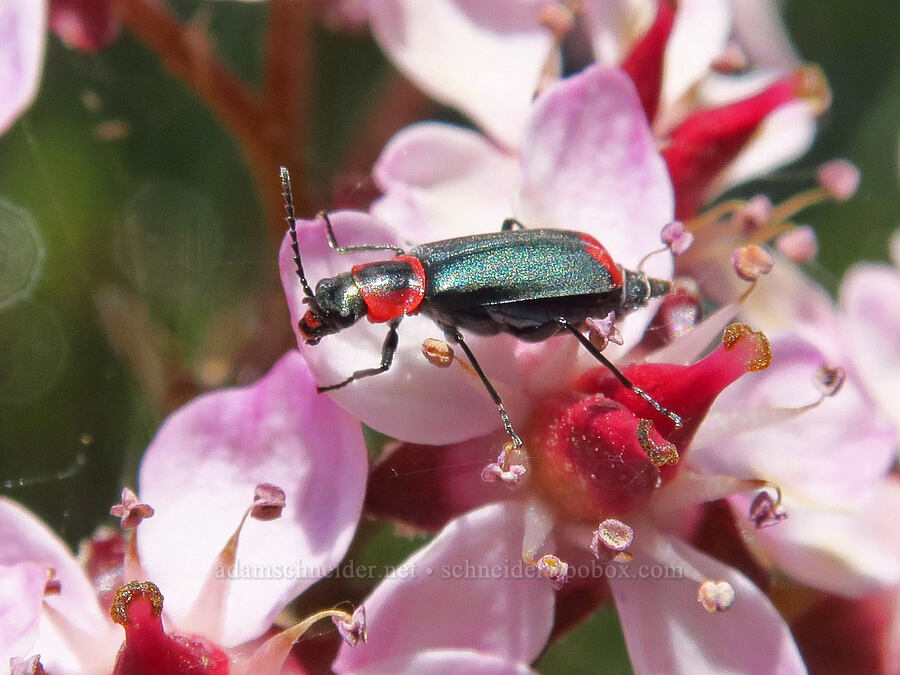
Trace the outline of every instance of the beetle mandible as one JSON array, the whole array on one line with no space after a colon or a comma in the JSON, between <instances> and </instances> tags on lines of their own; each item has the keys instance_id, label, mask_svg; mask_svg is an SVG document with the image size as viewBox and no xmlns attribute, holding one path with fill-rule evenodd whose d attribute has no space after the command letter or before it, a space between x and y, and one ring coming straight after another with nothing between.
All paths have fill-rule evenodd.
<instances>
[{"instance_id":1,"label":"beetle mandible","mask_svg":"<svg viewBox=\"0 0 900 675\"><path fill-rule=\"evenodd\" d=\"M280 175L293 256L308 308L299 321L299 330L307 344L316 345L324 336L339 332L365 317L373 323L388 323L379 366L356 371L340 382L316 388L320 393L343 387L356 380L388 371L398 344L398 326L404 315L419 313L429 317L442 329L447 340L461 348L498 409L505 431L516 448L523 445L509 418L499 393L488 379L465 340L461 329L483 336L505 332L527 341L540 341L567 330L626 387L681 427L682 419L632 383L582 333L580 328L587 317L628 313L671 291L671 283L617 265L604 247L588 234L558 229L527 229L515 219L506 219L499 232L460 237L418 245L408 252L393 245L339 246L327 213L322 212L330 247L341 254L378 250L394 251L393 259L355 265L350 271L320 280L313 291L304 273L298 244L291 182L288 170L281 166Z\"/></svg>"}]
</instances>

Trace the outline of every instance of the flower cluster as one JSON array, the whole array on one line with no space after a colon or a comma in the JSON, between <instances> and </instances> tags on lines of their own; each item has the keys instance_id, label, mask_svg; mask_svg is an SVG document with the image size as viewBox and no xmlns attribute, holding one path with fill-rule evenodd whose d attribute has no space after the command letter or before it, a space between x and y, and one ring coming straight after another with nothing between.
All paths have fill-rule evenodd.
<instances>
[{"instance_id":1,"label":"flower cluster","mask_svg":"<svg viewBox=\"0 0 900 675\"><path fill-rule=\"evenodd\" d=\"M837 303L802 271L818 250L813 228L793 222L802 210L823 200L850 200L860 181L855 167L841 160L824 164L810 189L774 204L767 195L716 201L727 189L796 159L809 147L831 96L822 72L800 62L768 7L724 0L550 2L546 0L371 0L330 4L329 21L370 29L391 62L428 95L468 116L473 128L424 121L402 129L385 145L371 172L379 194L367 209L296 220L286 169L282 172L291 231L283 240L277 264L299 351L290 351L255 385L201 395L167 418L142 458L138 496L127 489L113 510L125 533L98 531L77 562L48 528L13 501L0 500L0 611L18 629L0 636L0 664L10 660L14 673L196 673L305 672L304 644L291 648L316 620L333 619L326 667L336 672L528 672L545 647L604 603L614 602L636 672L804 672L816 659L805 598L883 610L870 650L878 669L898 664L890 627L900 582L900 541L892 521L900 500L894 469L900 428L900 273L895 265L860 264L846 275ZM321 307L338 282L312 288L310 281L350 278L342 307L364 308L369 298L356 284L366 265L422 244L499 230L502 224L574 232L610 277L596 294L616 294L611 310L580 316L572 329L557 308L584 301L569 285L515 313L517 300L501 297L428 317L428 279L415 276L421 296L392 315L350 310L323 336ZM351 610L329 608L292 623L279 613L345 558L362 512L408 531L435 535ZM0 11L0 21L22 37L0 120L3 129L28 105L37 84L46 12L15 1ZM50 26L71 45L99 49L119 30L108 3L54 2L49 5ZM393 439L369 467L362 424ZM628 304L627 274L648 289L640 301ZM539 340L526 332L536 312L547 314ZM475 312L492 330L468 332L465 323Z\"/></svg>"}]
</instances>

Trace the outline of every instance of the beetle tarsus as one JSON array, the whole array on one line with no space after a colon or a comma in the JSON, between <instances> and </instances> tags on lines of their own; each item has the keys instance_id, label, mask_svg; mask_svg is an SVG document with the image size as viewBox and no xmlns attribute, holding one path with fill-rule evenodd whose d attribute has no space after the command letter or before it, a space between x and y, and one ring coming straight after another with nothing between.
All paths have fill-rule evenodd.
<instances>
[{"instance_id":1,"label":"beetle tarsus","mask_svg":"<svg viewBox=\"0 0 900 675\"><path fill-rule=\"evenodd\" d=\"M503 222L501 227L501 231L509 231L516 227L520 229L526 229L526 226L518 220L514 218L506 218Z\"/></svg>"},{"instance_id":2,"label":"beetle tarsus","mask_svg":"<svg viewBox=\"0 0 900 675\"><path fill-rule=\"evenodd\" d=\"M684 425L681 417L664 407L643 390L636 386L607 358L583 335L579 329L564 318L559 317L556 322L562 327L571 332L588 351L609 370L624 387L630 390L645 401L656 410L670 419L674 424L676 428L680 428Z\"/></svg>"},{"instance_id":3,"label":"beetle tarsus","mask_svg":"<svg viewBox=\"0 0 900 675\"><path fill-rule=\"evenodd\" d=\"M320 393L336 390L345 386L356 380L380 374L386 372L390 367L398 345L398 334L397 327L401 320L397 319L389 322L389 330L383 343L380 366L356 371L346 379L336 384L325 386L317 386L317 392Z\"/></svg>"},{"instance_id":4,"label":"beetle tarsus","mask_svg":"<svg viewBox=\"0 0 900 675\"><path fill-rule=\"evenodd\" d=\"M367 251L387 250L394 251L397 255L401 255L405 253L404 249L391 245L363 245L341 246L337 243L332 224L327 212L323 210L318 213L317 217L322 218L326 226L326 230L329 242L329 246L339 254L346 254Z\"/></svg>"},{"instance_id":5,"label":"beetle tarsus","mask_svg":"<svg viewBox=\"0 0 900 675\"><path fill-rule=\"evenodd\" d=\"M459 345L466 355L470 363L496 405L504 426L505 431L512 442L515 448L523 447L524 443L515 431L501 398L499 394L487 377L472 352L468 346L459 330L454 327L444 329L448 340Z\"/></svg>"}]
</instances>

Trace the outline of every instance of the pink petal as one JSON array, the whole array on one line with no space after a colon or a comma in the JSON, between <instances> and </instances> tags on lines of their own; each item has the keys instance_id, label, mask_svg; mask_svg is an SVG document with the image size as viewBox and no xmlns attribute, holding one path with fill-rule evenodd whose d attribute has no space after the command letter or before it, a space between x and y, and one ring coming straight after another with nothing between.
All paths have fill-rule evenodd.
<instances>
[{"instance_id":1,"label":"pink petal","mask_svg":"<svg viewBox=\"0 0 900 675\"><path fill-rule=\"evenodd\" d=\"M485 654L459 650L448 650L434 649L403 656L397 659L378 663L373 666L354 670L354 675L379 675L385 673L415 673L419 675L457 675L461 673L470 673L474 675L526 675L536 673L527 664Z\"/></svg>"},{"instance_id":2,"label":"pink petal","mask_svg":"<svg viewBox=\"0 0 900 675\"><path fill-rule=\"evenodd\" d=\"M891 417L896 428L900 429L900 332L900 270L887 265L859 264L850 269L844 279L840 294L840 303L844 316L842 326L852 358L867 391L880 405L883 411Z\"/></svg>"},{"instance_id":3,"label":"pink petal","mask_svg":"<svg viewBox=\"0 0 900 675\"><path fill-rule=\"evenodd\" d=\"M666 167L656 148L635 90L629 78L620 71L592 67L551 87L537 101L521 152L523 177L518 216L529 227L555 227L582 231L596 237L618 263L633 269L647 253L660 248L660 232L673 218L674 207L672 188ZM653 315L645 310L635 313L621 328L626 345L632 347ZM671 255L656 255L650 259L645 269L653 276L670 279L672 271Z\"/></svg>"},{"instance_id":4,"label":"pink petal","mask_svg":"<svg viewBox=\"0 0 900 675\"><path fill-rule=\"evenodd\" d=\"M268 522L247 521L237 551L237 569L273 570L270 577L239 574L230 587L223 643L233 645L263 634L282 607L339 563L354 533L361 509L367 468L366 452L359 424L325 397L316 394L308 367L299 353L290 351L254 386L222 390L201 396L167 418L147 450L140 471L140 497L156 510L155 516L142 523L137 533L142 563L165 597L165 611L177 621L186 615L220 551L237 526L259 483L275 483L285 491L287 504L280 519Z\"/></svg>"},{"instance_id":5,"label":"pink petal","mask_svg":"<svg viewBox=\"0 0 900 675\"><path fill-rule=\"evenodd\" d=\"M41 0L8 0L0 4L0 133L4 133L30 105L38 89L43 59L46 29L46 3Z\"/></svg>"},{"instance_id":6,"label":"pink petal","mask_svg":"<svg viewBox=\"0 0 900 675\"><path fill-rule=\"evenodd\" d=\"M372 214L395 228L404 239L417 244L454 237L499 230L504 219L513 216L513 198L518 179L518 166L514 157L499 150L478 133L447 124L421 123L402 130L386 146L373 170L373 176L385 195L372 206Z\"/></svg>"},{"instance_id":7,"label":"pink petal","mask_svg":"<svg viewBox=\"0 0 900 675\"><path fill-rule=\"evenodd\" d=\"M728 188L754 178L766 175L775 169L790 163L801 157L811 146L816 134L817 124L815 112L810 102L803 100L799 100L782 106L774 111L765 119L751 139L735 159L716 180L710 191L710 196L721 193Z\"/></svg>"},{"instance_id":8,"label":"pink petal","mask_svg":"<svg viewBox=\"0 0 900 675\"><path fill-rule=\"evenodd\" d=\"M683 0L678 3L675 21L666 51L660 107L669 108L678 102L710 69L710 64L724 51L731 29L731 10L728 0Z\"/></svg>"},{"instance_id":9,"label":"pink petal","mask_svg":"<svg viewBox=\"0 0 900 675\"><path fill-rule=\"evenodd\" d=\"M551 43L550 33L537 21L544 0L494 0L488 3L470 0L372 0L369 5L370 21L375 38L397 67L419 87L441 102L461 109L491 136L507 147L517 147L528 113L531 99Z\"/></svg>"},{"instance_id":10,"label":"pink petal","mask_svg":"<svg viewBox=\"0 0 900 675\"><path fill-rule=\"evenodd\" d=\"M95 590L76 559L61 540L31 513L14 502L0 497L0 566L35 564L43 569L52 568L60 585L60 593L44 599L47 605L53 608L70 626L93 638L90 644L73 645L67 642L56 626L44 617L39 628L39 636L31 651L42 655L42 662L49 672L64 674L80 672L84 667L84 658L92 658L95 666L111 666L121 636L98 606ZM73 653L79 647L84 653Z\"/></svg>"},{"instance_id":11,"label":"pink petal","mask_svg":"<svg viewBox=\"0 0 900 675\"><path fill-rule=\"evenodd\" d=\"M379 585L365 601L369 628L369 642L354 648L342 647L333 668L340 673L369 669L373 672L392 672L385 665L430 650L466 651L514 662L530 662L538 656L550 633L553 619L553 592L549 583L530 574L520 559L524 526L524 508L515 504L492 504L471 512L453 521L427 546L415 554ZM477 579L479 570L487 572ZM523 571L530 578L520 578Z\"/></svg>"},{"instance_id":12,"label":"pink petal","mask_svg":"<svg viewBox=\"0 0 900 675\"><path fill-rule=\"evenodd\" d=\"M0 565L9 566L27 562L36 563L54 569L61 586L61 594L48 598L48 603L65 615L79 621L83 628L100 630L108 623L97 604L95 590L81 567L68 548L59 538L31 513L14 502L0 497Z\"/></svg>"},{"instance_id":13,"label":"pink petal","mask_svg":"<svg viewBox=\"0 0 900 675\"><path fill-rule=\"evenodd\" d=\"M426 338L444 338L441 329L426 316L405 317L399 328L399 345L390 371L360 380L329 394L340 405L374 429L404 441L432 444L447 444L485 435L500 426L497 411L479 380L456 363L445 369L438 368L426 360L420 351ZM299 339L317 383L327 385L341 381L356 370L378 366L387 326L375 325L363 319L358 324L335 335L326 336L318 346L308 346ZM498 387L511 414L522 410L524 405L514 359L516 340L511 336L494 336L489 338L467 337L468 343L493 383ZM346 272L364 259L360 255L342 256L329 249L322 221L300 221L298 234L306 273L312 284L323 277ZM396 237L383 225L363 213L339 212L331 216L340 243L396 243ZM305 308L302 292L295 271L287 238L280 253L280 269L294 328ZM368 254L368 260L391 258L391 253ZM457 355L466 359L457 347Z\"/></svg>"},{"instance_id":14,"label":"pink petal","mask_svg":"<svg viewBox=\"0 0 900 675\"><path fill-rule=\"evenodd\" d=\"M789 331L816 345L827 360L836 361L846 359L846 349L841 336L835 305L830 294L825 289L802 272L798 266L779 254L775 256L775 264L771 271L760 280L758 286L741 306L741 314L756 329L773 334ZM746 284L741 281L742 290L746 290ZM741 291L736 286L734 296ZM731 277L737 278L732 272Z\"/></svg>"},{"instance_id":15,"label":"pink petal","mask_svg":"<svg viewBox=\"0 0 900 675\"><path fill-rule=\"evenodd\" d=\"M47 566L29 562L24 562L9 566L0 566L0 625L3 629L0 633L0 663L7 664L12 657L22 658L31 653L30 649L37 639L42 610L42 604L47 577Z\"/></svg>"},{"instance_id":16,"label":"pink petal","mask_svg":"<svg viewBox=\"0 0 900 675\"><path fill-rule=\"evenodd\" d=\"M791 42L779 12L779 5L774 2L755 0L730 0L734 17L734 30L736 38L753 63L762 68L774 67L784 69L792 69L800 64L800 60Z\"/></svg>"},{"instance_id":17,"label":"pink petal","mask_svg":"<svg viewBox=\"0 0 900 675\"><path fill-rule=\"evenodd\" d=\"M791 419L758 428L735 430L728 439L703 448L703 427L691 452L691 464L707 472L744 478L763 478L776 482L785 490L826 508L853 508L860 498L882 479L893 461L894 443L892 431L864 397L854 379L849 377L840 391L817 407ZM773 365L755 377L744 378L727 389L713 406L713 413L738 414L736 421L758 409L793 408L817 401L820 395L813 379L823 362L838 366L811 343L799 337L788 335L772 340Z\"/></svg>"},{"instance_id":18,"label":"pink petal","mask_svg":"<svg viewBox=\"0 0 900 675\"><path fill-rule=\"evenodd\" d=\"M708 613L697 601L699 582L685 574L684 578L666 578L665 574L652 574L653 570L678 570L678 559L655 558L637 546L640 536L636 534L636 558L629 568L636 576L632 578L616 577L610 579L611 590L619 613L632 664L636 672L709 674L727 672L758 673L806 673L805 667L787 626L765 595L740 573L674 539L667 539L675 553L708 578L729 582L737 595L732 606L724 612ZM640 569L650 570L645 579L637 576Z\"/></svg>"},{"instance_id":19,"label":"pink petal","mask_svg":"<svg viewBox=\"0 0 900 675\"><path fill-rule=\"evenodd\" d=\"M900 539L896 525L896 517L900 510L900 485L895 481L885 480L861 495L855 509L827 510L789 494L785 495L784 507L789 517L775 525L755 532L755 540L772 562L790 576L805 584L847 597L863 597L886 587L900 584ZM730 499L737 519L746 521L749 498L744 496Z\"/></svg>"}]
</instances>

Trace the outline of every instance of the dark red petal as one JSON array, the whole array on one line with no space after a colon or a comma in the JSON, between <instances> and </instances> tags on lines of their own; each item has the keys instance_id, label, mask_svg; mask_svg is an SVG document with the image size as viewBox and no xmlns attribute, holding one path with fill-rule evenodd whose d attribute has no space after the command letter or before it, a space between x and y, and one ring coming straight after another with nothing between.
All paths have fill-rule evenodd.
<instances>
[{"instance_id":1,"label":"dark red petal","mask_svg":"<svg viewBox=\"0 0 900 675\"><path fill-rule=\"evenodd\" d=\"M846 673L885 673L890 671L886 652L892 615L896 600L894 588L893 593L889 592L859 600L854 600L831 596L822 599L792 623L792 631L810 672L816 675L836 675Z\"/></svg>"},{"instance_id":2,"label":"dark red petal","mask_svg":"<svg viewBox=\"0 0 900 675\"><path fill-rule=\"evenodd\" d=\"M676 193L676 218L686 219L696 215L706 198L711 185L720 172L734 160L769 114L782 105L796 100L806 93L808 70L802 70L778 80L757 95L720 107L697 110L670 133L662 154L668 166Z\"/></svg>"},{"instance_id":3,"label":"dark red petal","mask_svg":"<svg viewBox=\"0 0 900 675\"><path fill-rule=\"evenodd\" d=\"M621 67L633 80L648 120L652 121L656 114L660 97L665 50L674 24L675 12L668 2L662 0L658 5L657 14L649 30L634 46L626 58Z\"/></svg>"},{"instance_id":4,"label":"dark red petal","mask_svg":"<svg viewBox=\"0 0 900 675\"><path fill-rule=\"evenodd\" d=\"M414 444L402 444L388 457L375 466L370 476L365 505L367 512L378 517L396 521L424 530L437 531L449 520L478 506L505 498L508 490L498 483L484 483L481 478L482 469L496 457L506 438L499 434L493 437L481 438L450 446L430 446Z\"/></svg>"}]
</instances>

